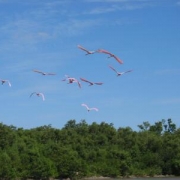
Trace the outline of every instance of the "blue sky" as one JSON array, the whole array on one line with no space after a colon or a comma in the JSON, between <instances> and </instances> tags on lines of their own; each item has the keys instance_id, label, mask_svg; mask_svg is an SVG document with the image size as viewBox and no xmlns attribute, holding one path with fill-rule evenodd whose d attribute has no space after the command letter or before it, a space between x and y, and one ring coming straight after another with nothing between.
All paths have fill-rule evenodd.
<instances>
[{"instance_id":1,"label":"blue sky","mask_svg":"<svg viewBox=\"0 0 180 180\"><path fill-rule=\"evenodd\" d=\"M50 124L56 128L62 128L69 120L74 119L78 122L85 119L88 124L95 122L99 123L104 122L109 123L113 123L116 128L128 126L136 130L138 125L148 120L151 124L157 121L170 118L179 128L180 124L180 81L180 0L82 0L38 0L40 1L32 0L27 1L21 0L0 0L0 79L8 79L11 83L13 87L8 87L6 83L0 86L0 121L5 124L26 128L32 128ZM77 48L78 44L89 50L105 49L113 53L123 60L124 64L119 64L114 58L107 58L107 54L98 53L86 56L85 52ZM80 89L76 83L68 84L62 80L66 74L77 79L81 77L94 82L104 82L101 86L96 85L90 86L86 83L81 81L82 88ZM109 68L108 65L112 66L120 72L132 69L133 71L122 76L117 77L114 71ZM36 69L46 72L51 72L56 73L56 76L44 76L31 70ZM80 105L85 103L92 107L96 107L100 110L87 112L85 108ZM29 97L32 92L42 92L45 96L45 101L36 96Z\"/></svg>"}]
</instances>

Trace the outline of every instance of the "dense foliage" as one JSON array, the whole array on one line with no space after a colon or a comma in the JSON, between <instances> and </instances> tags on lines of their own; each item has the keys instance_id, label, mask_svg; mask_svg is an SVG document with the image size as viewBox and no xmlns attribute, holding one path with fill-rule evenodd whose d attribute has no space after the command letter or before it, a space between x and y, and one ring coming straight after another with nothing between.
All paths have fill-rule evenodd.
<instances>
[{"instance_id":1,"label":"dense foliage","mask_svg":"<svg viewBox=\"0 0 180 180\"><path fill-rule=\"evenodd\" d=\"M163 174L180 175L180 130L170 119L157 122L153 125L148 122L143 122L143 125L138 125L140 131L134 131L129 127L115 129L112 124L108 124L104 122L98 124L94 122L89 125L83 119L79 124L74 120L68 121L62 129L58 129L51 127L51 125L28 129L18 128L0 123L0 177L6 179L21 179L32 178L36 179L61 178L77 178L93 176L106 176L113 177L134 175L138 176Z\"/></svg>"}]
</instances>

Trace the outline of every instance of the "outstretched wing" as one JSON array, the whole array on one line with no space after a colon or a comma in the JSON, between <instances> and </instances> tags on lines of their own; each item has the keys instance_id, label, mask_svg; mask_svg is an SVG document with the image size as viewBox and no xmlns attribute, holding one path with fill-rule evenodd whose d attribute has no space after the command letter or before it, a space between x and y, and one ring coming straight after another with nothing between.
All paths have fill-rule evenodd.
<instances>
[{"instance_id":1,"label":"outstretched wing","mask_svg":"<svg viewBox=\"0 0 180 180\"><path fill-rule=\"evenodd\" d=\"M32 70L35 72L43 74L43 72L38 70Z\"/></svg>"},{"instance_id":2,"label":"outstretched wing","mask_svg":"<svg viewBox=\"0 0 180 180\"><path fill-rule=\"evenodd\" d=\"M123 64L123 61L119 58L110 52L106 50L103 49L99 49L98 52L103 53L110 55L110 57L114 57L120 64Z\"/></svg>"},{"instance_id":3,"label":"outstretched wing","mask_svg":"<svg viewBox=\"0 0 180 180\"><path fill-rule=\"evenodd\" d=\"M37 70L33 70L34 72L41 73L43 75L57 75L54 73L48 73Z\"/></svg>"},{"instance_id":4,"label":"outstretched wing","mask_svg":"<svg viewBox=\"0 0 180 180\"><path fill-rule=\"evenodd\" d=\"M45 99L44 94L43 93L39 93L39 94L42 98L43 102Z\"/></svg>"},{"instance_id":5,"label":"outstretched wing","mask_svg":"<svg viewBox=\"0 0 180 180\"><path fill-rule=\"evenodd\" d=\"M129 71L125 71L124 73L132 72L132 70L127 70Z\"/></svg>"},{"instance_id":6,"label":"outstretched wing","mask_svg":"<svg viewBox=\"0 0 180 180\"><path fill-rule=\"evenodd\" d=\"M10 87L11 87L11 84L9 80L5 81L7 82Z\"/></svg>"},{"instance_id":7,"label":"outstretched wing","mask_svg":"<svg viewBox=\"0 0 180 180\"><path fill-rule=\"evenodd\" d=\"M86 52L87 54L85 55L92 54L93 54L97 51L90 51L79 45L78 44L78 48Z\"/></svg>"},{"instance_id":8,"label":"outstretched wing","mask_svg":"<svg viewBox=\"0 0 180 180\"><path fill-rule=\"evenodd\" d=\"M80 89L81 87L81 85L79 81L77 79L76 83L77 82Z\"/></svg>"},{"instance_id":9,"label":"outstretched wing","mask_svg":"<svg viewBox=\"0 0 180 180\"><path fill-rule=\"evenodd\" d=\"M89 52L89 51L83 47L79 45L78 44L78 48L82 50L87 52L88 54Z\"/></svg>"},{"instance_id":10,"label":"outstretched wing","mask_svg":"<svg viewBox=\"0 0 180 180\"><path fill-rule=\"evenodd\" d=\"M31 93L29 97L30 97L37 92L32 92L34 93Z\"/></svg>"},{"instance_id":11,"label":"outstretched wing","mask_svg":"<svg viewBox=\"0 0 180 180\"><path fill-rule=\"evenodd\" d=\"M67 75L65 75L65 79L62 79L62 81L65 81L69 78L71 78Z\"/></svg>"},{"instance_id":12,"label":"outstretched wing","mask_svg":"<svg viewBox=\"0 0 180 180\"><path fill-rule=\"evenodd\" d=\"M121 59L114 55L111 56L113 57L121 64L123 64L123 61Z\"/></svg>"},{"instance_id":13,"label":"outstretched wing","mask_svg":"<svg viewBox=\"0 0 180 180\"><path fill-rule=\"evenodd\" d=\"M46 75L57 75L54 73L46 73Z\"/></svg>"},{"instance_id":14,"label":"outstretched wing","mask_svg":"<svg viewBox=\"0 0 180 180\"><path fill-rule=\"evenodd\" d=\"M93 83L86 79L82 78L80 78L82 81L87 82L91 84L93 84Z\"/></svg>"},{"instance_id":15,"label":"outstretched wing","mask_svg":"<svg viewBox=\"0 0 180 180\"><path fill-rule=\"evenodd\" d=\"M100 82L95 82L94 84L98 85L102 85L104 83Z\"/></svg>"},{"instance_id":16,"label":"outstretched wing","mask_svg":"<svg viewBox=\"0 0 180 180\"><path fill-rule=\"evenodd\" d=\"M100 49L96 52L103 53L107 54L111 56L114 55L108 51L103 49Z\"/></svg>"},{"instance_id":17,"label":"outstretched wing","mask_svg":"<svg viewBox=\"0 0 180 180\"><path fill-rule=\"evenodd\" d=\"M98 108L90 108L90 110L100 111L99 110Z\"/></svg>"},{"instance_id":18,"label":"outstretched wing","mask_svg":"<svg viewBox=\"0 0 180 180\"><path fill-rule=\"evenodd\" d=\"M110 68L118 74L118 71L116 69L109 65L109 69Z\"/></svg>"},{"instance_id":19,"label":"outstretched wing","mask_svg":"<svg viewBox=\"0 0 180 180\"><path fill-rule=\"evenodd\" d=\"M80 104L85 107L86 107L87 111L89 108L86 104L82 103L84 104Z\"/></svg>"}]
</instances>

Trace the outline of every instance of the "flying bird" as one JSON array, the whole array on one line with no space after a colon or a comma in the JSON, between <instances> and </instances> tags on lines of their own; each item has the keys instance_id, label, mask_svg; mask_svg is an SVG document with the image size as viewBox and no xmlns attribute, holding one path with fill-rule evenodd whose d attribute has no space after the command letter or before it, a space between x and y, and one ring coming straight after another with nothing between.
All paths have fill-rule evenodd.
<instances>
[{"instance_id":1,"label":"flying bird","mask_svg":"<svg viewBox=\"0 0 180 180\"><path fill-rule=\"evenodd\" d=\"M34 72L39 73L43 75L57 75L54 73L50 73L44 72L37 70L33 70Z\"/></svg>"},{"instance_id":2,"label":"flying bird","mask_svg":"<svg viewBox=\"0 0 180 180\"><path fill-rule=\"evenodd\" d=\"M34 93L31 93L30 97L35 94L36 95L39 97L42 97L43 102L45 99L44 94L42 93L32 92Z\"/></svg>"},{"instance_id":3,"label":"flying bird","mask_svg":"<svg viewBox=\"0 0 180 180\"><path fill-rule=\"evenodd\" d=\"M83 81L89 83L89 86L91 86L95 84L98 85L102 85L104 83L100 82L92 82L83 78L79 78Z\"/></svg>"},{"instance_id":4,"label":"flying bird","mask_svg":"<svg viewBox=\"0 0 180 180\"><path fill-rule=\"evenodd\" d=\"M94 108L89 108L88 105L87 105L83 103L84 104L80 104L85 107L86 107L86 108L88 112L92 110L98 111L98 108L92 107Z\"/></svg>"},{"instance_id":5,"label":"flying bird","mask_svg":"<svg viewBox=\"0 0 180 180\"><path fill-rule=\"evenodd\" d=\"M5 80L1 79L2 86L4 83L8 83L9 87L11 87L11 84L9 80Z\"/></svg>"},{"instance_id":6,"label":"flying bird","mask_svg":"<svg viewBox=\"0 0 180 180\"><path fill-rule=\"evenodd\" d=\"M103 49L100 49L96 52L108 54L110 56L107 58L111 58L111 57L115 58L115 60L119 62L121 64L123 64L123 61L119 58L113 54L109 52L108 51Z\"/></svg>"},{"instance_id":7,"label":"flying bird","mask_svg":"<svg viewBox=\"0 0 180 180\"><path fill-rule=\"evenodd\" d=\"M117 76L121 76L122 75L129 72L132 72L132 70L130 70L122 72L118 72L116 69L109 65L109 69L110 68L114 71L116 72Z\"/></svg>"},{"instance_id":8,"label":"flying bird","mask_svg":"<svg viewBox=\"0 0 180 180\"><path fill-rule=\"evenodd\" d=\"M74 83L74 82L78 84L79 88L81 88L81 84L80 83L76 78L70 77L68 75L64 75L67 77L61 81L66 81L67 79L68 83L69 84Z\"/></svg>"},{"instance_id":9,"label":"flying bird","mask_svg":"<svg viewBox=\"0 0 180 180\"><path fill-rule=\"evenodd\" d=\"M98 51L90 51L79 45L78 44L78 48L86 52L85 56L86 55L93 54Z\"/></svg>"}]
</instances>

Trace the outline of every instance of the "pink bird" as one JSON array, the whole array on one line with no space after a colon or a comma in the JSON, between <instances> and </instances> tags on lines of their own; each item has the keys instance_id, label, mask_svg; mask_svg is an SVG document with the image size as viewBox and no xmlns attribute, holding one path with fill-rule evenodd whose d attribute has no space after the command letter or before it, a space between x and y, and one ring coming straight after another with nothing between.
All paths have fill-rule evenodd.
<instances>
[{"instance_id":1,"label":"pink bird","mask_svg":"<svg viewBox=\"0 0 180 180\"><path fill-rule=\"evenodd\" d=\"M48 73L37 70L32 70L35 72L39 73L43 75L57 75L54 73Z\"/></svg>"},{"instance_id":2,"label":"pink bird","mask_svg":"<svg viewBox=\"0 0 180 180\"><path fill-rule=\"evenodd\" d=\"M78 48L86 52L85 56L86 55L93 54L97 51L90 51L79 45L78 44Z\"/></svg>"},{"instance_id":3,"label":"pink bird","mask_svg":"<svg viewBox=\"0 0 180 180\"><path fill-rule=\"evenodd\" d=\"M43 102L45 99L44 94L42 93L32 92L34 93L31 93L30 97L35 94L39 97L42 97Z\"/></svg>"},{"instance_id":4,"label":"pink bird","mask_svg":"<svg viewBox=\"0 0 180 180\"><path fill-rule=\"evenodd\" d=\"M102 85L104 83L100 82L92 82L83 78L79 78L83 81L89 83L89 86L91 86L95 84L98 85Z\"/></svg>"},{"instance_id":5,"label":"pink bird","mask_svg":"<svg viewBox=\"0 0 180 180\"><path fill-rule=\"evenodd\" d=\"M92 110L98 111L98 108L92 107L94 108L90 108L85 104L80 104L85 107L86 107L86 108L88 112Z\"/></svg>"},{"instance_id":6,"label":"pink bird","mask_svg":"<svg viewBox=\"0 0 180 180\"><path fill-rule=\"evenodd\" d=\"M123 72L118 72L116 69L109 65L109 69L110 68L114 71L116 72L117 76L120 76L126 73L131 72L133 71L131 70L130 70Z\"/></svg>"},{"instance_id":7,"label":"pink bird","mask_svg":"<svg viewBox=\"0 0 180 180\"><path fill-rule=\"evenodd\" d=\"M68 75L64 75L67 77L61 81L65 81L68 80L68 84L74 83L74 82L78 84L79 88L81 88L81 85L79 81L75 78L69 77Z\"/></svg>"},{"instance_id":8,"label":"pink bird","mask_svg":"<svg viewBox=\"0 0 180 180\"><path fill-rule=\"evenodd\" d=\"M11 84L9 80L5 80L1 79L2 86L4 83L8 83L9 87L11 87Z\"/></svg>"},{"instance_id":9,"label":"pink bird","mask_svg":"<svg viewBox=\"0 0 180 180\"><path fill-rule=\"evenodd\" d=\"M120 64L123 64L123 61L119 58L113 54L109 52L108 51L103 49L100 49L96 52L103 53L110 55L108 58L112 57L116 59Z\"/></svg>"}]
</instances>

